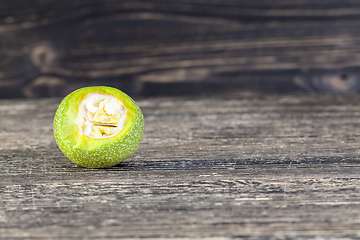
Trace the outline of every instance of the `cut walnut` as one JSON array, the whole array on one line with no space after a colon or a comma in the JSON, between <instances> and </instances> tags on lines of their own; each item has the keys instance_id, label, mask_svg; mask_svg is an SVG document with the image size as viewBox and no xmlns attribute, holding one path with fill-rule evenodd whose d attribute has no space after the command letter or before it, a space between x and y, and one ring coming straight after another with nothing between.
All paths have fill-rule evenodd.
<instances>
[{"instance_id":1,"label":"cut walnut","mask_svg":"<svg viewBox=\"0 0 360 240\"><path fill-rule=\"evenodd\" d=\"M113 136L120 132L125 123L127 110L124 106L121 101L116 98L112 96L99 93L92 93L87 95L81 103L79 107L79 115L76 122L79 127L81 133L89 137L96 138L105 138Z\"/></svg>"},{"instance_id":2,"label":"cut walnut","mask_svg":"<svg viewBox=\"0 0 360 240\"><path fill-rule=\"evenodd\" d=\"M121 117L121 113L119 112L118 112L115 114L107 114L105 110L104 111L105 104L103 104L103 106L98 110L94 113L93 113L89 111L87 112L87 116L90 122L94 123L107 124L117 124L119 121Z\"/></svg>"},{"instance_id":3,"label":"cut walnut","mask_svg":"<svg viewBox=\"0 0 360 240\"><path fill-rule=\"evenodd\" d=\"M117 132L118 128L119 127L113 126L95 125L94 124L91 128L92 130L89 136L96 137L110 136Z\"/></svg>"}]
</instances>

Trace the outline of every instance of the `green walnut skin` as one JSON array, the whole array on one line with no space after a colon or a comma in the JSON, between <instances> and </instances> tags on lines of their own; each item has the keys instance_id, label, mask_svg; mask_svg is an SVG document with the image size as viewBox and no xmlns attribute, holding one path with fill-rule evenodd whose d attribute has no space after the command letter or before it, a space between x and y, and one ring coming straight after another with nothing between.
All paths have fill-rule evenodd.
<instances>
[{"instance_id":1,"label":"green walnut skin","mask_svg":"<svg viewBox=\"0 0 360 240\"><path fill-rule=\"evenodd\" d=\"M77 164L89 168L107 168L116 165L133 154L140 144L144 130L144 119L141 110L134 100L120 90L109 87L100 86L96 87L88 87L79 89L71 93L64 98L60 104L56 112L53 124L54 135L56 142L63 153L71 160ZM110 95L119 99L127 110L127 115L125 124L121 131L116 135L112 137L101 139L94 139L82 134L75 122L78 115L79 107L82 100L89 94L94 92Z\"/></svg>"}]
</instances>

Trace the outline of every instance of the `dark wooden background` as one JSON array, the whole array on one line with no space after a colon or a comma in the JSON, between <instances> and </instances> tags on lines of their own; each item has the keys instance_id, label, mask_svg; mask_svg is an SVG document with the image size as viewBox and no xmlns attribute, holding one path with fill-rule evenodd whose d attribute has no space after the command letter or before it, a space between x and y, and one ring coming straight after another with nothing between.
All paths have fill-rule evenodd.
<instances>
[{"instance_id":1,"label":"dark wooden background","mask_svg":"<svg viewBox=\"0 0 360 240\"><path fill-rule=\"evenodd\" d=\"M186 95L226 93L240 95L263 93L331 92L358 92L360 88L359 79L360 67L360 0L275 0L271 1L253 0L178 0L120 1L108 0L1 0L0 5L0 98L39 97L60 97L79 87L91 85L110 85L121 89L133 96Z\"/></svg>"}]
</instances>

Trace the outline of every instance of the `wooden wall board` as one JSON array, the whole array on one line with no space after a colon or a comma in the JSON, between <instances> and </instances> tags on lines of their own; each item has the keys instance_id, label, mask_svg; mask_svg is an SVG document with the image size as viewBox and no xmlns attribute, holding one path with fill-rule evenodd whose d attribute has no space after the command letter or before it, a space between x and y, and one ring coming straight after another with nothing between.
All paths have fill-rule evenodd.
<instances>
[{"instance_id":1,"label":"wooden wall board","mask_svg":"<svg viewBox=\"0 0 360 240\"><path fill-rule=\"evenodd\" d=\"M109 85L120 88L134 95L148 96L161 95L189 95L235 90L241 93L256 92L358 92L360 88L359 80L360 22L360 5L358 1L350 0L314 1L310 0L288 1L278 0L270 1L188 1L152 0L148 1L78 0L14 1L4 0L0 4L0 98L37 97L60 97L81 86L94 85Z\"/></svg>"}]
</instances>

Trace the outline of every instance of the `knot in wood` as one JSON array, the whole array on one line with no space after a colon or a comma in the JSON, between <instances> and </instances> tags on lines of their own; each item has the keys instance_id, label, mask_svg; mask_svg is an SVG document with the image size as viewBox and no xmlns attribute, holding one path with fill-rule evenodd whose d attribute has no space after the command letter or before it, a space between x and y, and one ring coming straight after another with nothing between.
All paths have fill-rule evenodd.
<instances>
[{"instance_id":1,"label":"knot in wood","mask_svg":"<svg viewBox=\"0 0 360 240\"><path fill-rule=\"evenodd\" d=\"M42 67L51 65L54 61L56 57L56 53L54 49L49 45L47 44L42 44L44 45L39 45L35 47L34 48L31 52L31 59L34 65L38 67Z\"/></svg>"},{"instance_id":2,"label":"knot in wood","mask_svg":"<svg viewBox=\"0 0 360 240\"><path fill-rule=\"evenodd\" d=\"M314 83L318 86L319 89L321 89L326 92L336 92L340 93L353 92L357 91L359 86L357 76L352 74L327 74L329 75L324 75L316 79Z\"/></svg>"}]
</instances>

